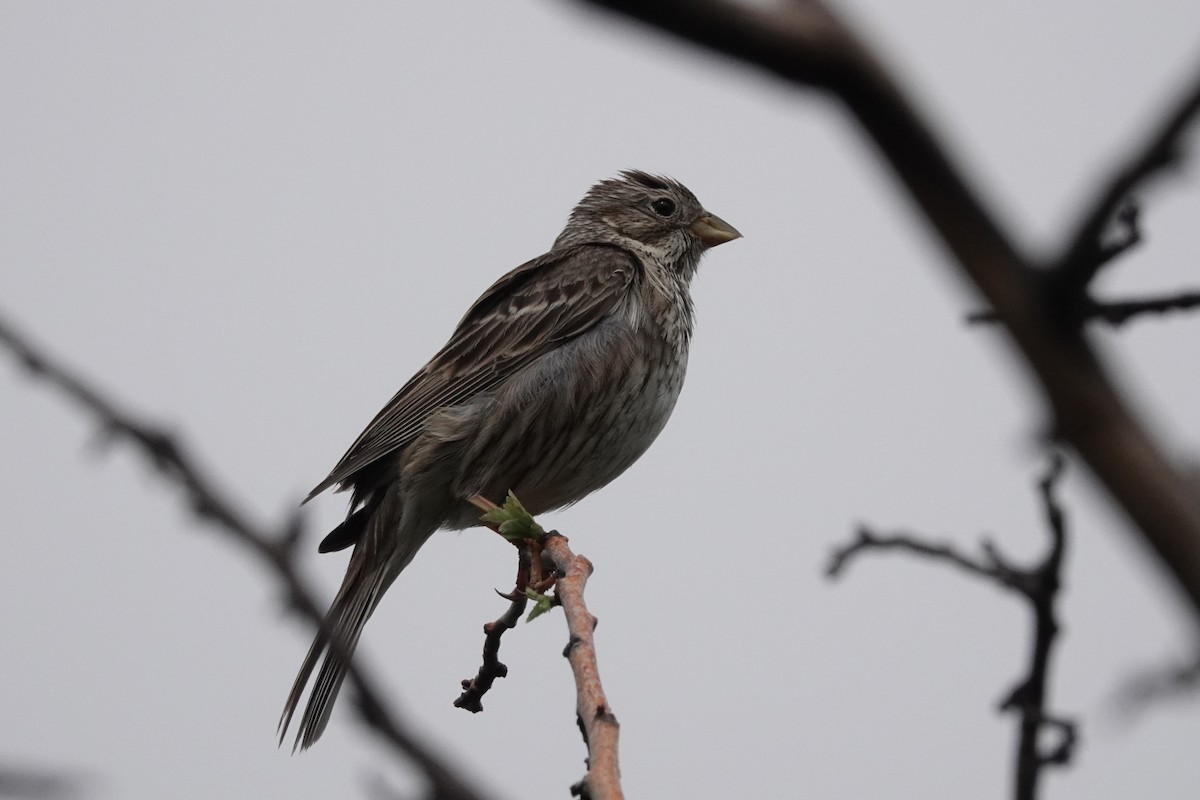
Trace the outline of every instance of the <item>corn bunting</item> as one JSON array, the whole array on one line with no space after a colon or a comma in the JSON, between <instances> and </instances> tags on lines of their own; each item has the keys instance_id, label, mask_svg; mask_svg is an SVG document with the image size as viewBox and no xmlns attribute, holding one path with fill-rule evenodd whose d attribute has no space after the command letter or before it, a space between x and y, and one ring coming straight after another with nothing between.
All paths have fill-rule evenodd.
<instances>
[{"instance_id":1,"label":"corn bunting","mask_svg":"<svg viewBox=\"0 0 1200 800\"><path fill-rule=\"evenodd\" d=\"M739 231L706 210L686 187L673 180L635 170L594 185L574 210L550 251L504 275L471 306L447 343L376 416L309 498L335 486L352 491L348 517L320 543L321 553L354 547L344 580L327 614L328 629L340 638L342 655L353 652L363 627L390 584L438 528L461 529L479 524L479 511L466 501L476 494L501 503L510 489L533 514L569 505L609 483L638 459L662 430L675 405L684 377L694 316L689 286L704 250L739 237ZM296 744L306 749L321 736L346 671L346 663L318 634L288 696L280 727L282 740L316 664L325 656L300 723Z\"/></svg>"}]
</instances>

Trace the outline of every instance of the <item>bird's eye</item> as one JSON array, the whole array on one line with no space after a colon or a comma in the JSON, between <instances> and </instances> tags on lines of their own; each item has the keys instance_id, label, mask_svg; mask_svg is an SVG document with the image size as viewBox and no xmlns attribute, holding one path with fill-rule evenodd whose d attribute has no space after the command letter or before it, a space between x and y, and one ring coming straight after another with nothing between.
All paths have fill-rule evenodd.
<instances>
[{"instance_id":1,"label":"bird's eye","mask_svg":"<svg viewBox=\"0 0 1200 800\"><path fill-rule=\"evenodd\" d=\"M651 202L651 207L655 213L663 217L667 217L674 213L676 209L675 203L668 198L659 198Z\"/></svg>"}]
</instances>

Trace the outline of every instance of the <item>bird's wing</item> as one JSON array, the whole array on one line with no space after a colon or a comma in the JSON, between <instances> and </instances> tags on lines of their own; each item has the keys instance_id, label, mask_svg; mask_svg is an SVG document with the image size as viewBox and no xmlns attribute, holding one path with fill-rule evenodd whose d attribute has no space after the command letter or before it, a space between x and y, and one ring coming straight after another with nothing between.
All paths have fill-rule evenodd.
<instances>
[{"instance_id":1,"label":"bird's wing","mask_svg":"<svg viewBox=\"0 0 1200 800\"><path fill-rule=\"evenodd\" d=\"M440 408L457 405L500 384L523 367L562 342L584 333L612 312L642 269L639 260L626 249L604 245L581 245L545 254L511 271L491 286L466 313L448 342L421 371L409 380L363 431L328 476L309 494L310 498L410 443L420 432L427 418Z\"/></svg>"}]
</instances>

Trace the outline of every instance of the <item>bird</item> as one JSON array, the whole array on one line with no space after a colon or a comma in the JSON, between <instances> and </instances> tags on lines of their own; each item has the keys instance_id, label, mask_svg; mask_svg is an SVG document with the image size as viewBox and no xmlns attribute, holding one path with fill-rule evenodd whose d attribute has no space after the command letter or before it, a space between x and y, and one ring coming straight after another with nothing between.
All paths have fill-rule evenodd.
<instances>
[{"instance_id":1,"label":"bird","mask_svg":"<svg viewBox=\"0 0 1200 800\"><path fill-rule=\"evenodd\" d=\"M435 531L480 526L480 511L467 500L478 495L500 504L511 491L532 515L568 506L609 483L634 463L662 431L676 404L684 379L695 316L690 286L704 251L742 236L737 229L705 209L692 192L675 179L629 169L592 186L573 210L550 250L505 274L481 295L461 319L447 343L386 404L304 502L333 487L352 492L347 517L318 546L321 553L353 547L344 580L289 692L278 728L281 745L318 661L321 665L300 721L293 750L310 748L322 734L363 628L388 588ZM337 636L340 647L331 649L328 635Z\"/></svg>"}]
</instances>

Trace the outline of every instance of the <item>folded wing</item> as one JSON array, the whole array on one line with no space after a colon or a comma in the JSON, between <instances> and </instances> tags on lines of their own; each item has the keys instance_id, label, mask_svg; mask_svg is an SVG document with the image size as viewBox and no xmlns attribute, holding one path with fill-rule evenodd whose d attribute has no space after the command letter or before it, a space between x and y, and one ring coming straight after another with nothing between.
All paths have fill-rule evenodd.
<instances>
[{"instance_id":1,"label":"folded wing","mask_svg":"<svg viewBox=\"0 0 1200 800\"><path fill-rule=\"evenodd\" d=\"M619 247L604 245L581 245L550 252L511 271L490 287L466 313L448 342L420 372L407 382L363 431L325 480L315 487L306 500L353 477L358 471L407 446L419 435L428 417L439 409L460 404L503 383L520 369L566 340L579 336L612 313L640 274L641 264L633 254Z\"/></svg>"}]
</instances>

